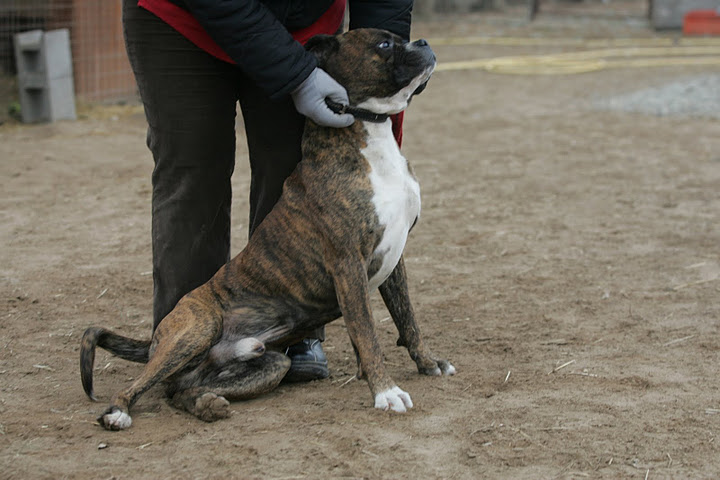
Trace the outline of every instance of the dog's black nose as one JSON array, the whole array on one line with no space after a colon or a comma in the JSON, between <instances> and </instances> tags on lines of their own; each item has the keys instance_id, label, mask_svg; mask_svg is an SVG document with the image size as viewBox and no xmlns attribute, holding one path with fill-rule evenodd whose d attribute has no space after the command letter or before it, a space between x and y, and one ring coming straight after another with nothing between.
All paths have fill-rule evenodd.
<instances>
[{"instance_id":1,"label":"dog's black nose","mask_svg":"<svg viewBox=\"0 0 720 480\"><path fill-rule=\"evenodd\" d=\"M424 39L420 39L415 42L415 43L417 46L422 47L428 46L428 44L426 40Z\"/></svg>"}]
</instances>

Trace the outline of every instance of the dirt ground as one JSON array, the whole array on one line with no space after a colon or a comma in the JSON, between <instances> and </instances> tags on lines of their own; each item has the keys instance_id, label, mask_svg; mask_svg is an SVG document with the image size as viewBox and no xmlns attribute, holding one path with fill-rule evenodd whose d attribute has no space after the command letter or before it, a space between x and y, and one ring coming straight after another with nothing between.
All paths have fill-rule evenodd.
<instances>
[{"instance_id":1,"label":"dirt ground","mask_svg":"<svg viewBox=\"0 0 720 480\"><path fill-rule=\"evenodd\" d=\"M0 126L1 277L0 368L0 478L239 478L412 478L717 478L720 474L720 175L720 120L596 111L594 101L713 70L709 67L618 68L567 76L498 75L480 70L438 72L407 113L404 151L422 183L423 215L410 237L405 255L415 307L431 349L454 362L459 374L448 378L421 377L404 350L394 346L396 334L377 293L373 298L377 329L391 375L412 397L416 407L405 415L375 411L366 383L352 380L355 360L342 320L329 325L325 347L331 366L331 378L305 385L285 385L256 400L232 404L232 418L209 425L169 407L158 388L145 395L134 409L132 429L106 433L93 421L113 393L139 374L141 367L100 352L96 360L96 392L102 402L93 404L83 395L78 372L78 342L86 326L103 325L139 339L149 336L151 326L150 187L151 158L145 146L145 122L139 107L84 108L81 120L38 126ZM521 10L416 23L414 37L505 35L544 38L658 37L645 27L637 4L616 3L617 13L551 4L534 25L526 25ZM238 142L232 251L240 251L246 239L248 176L244 142ZM550 46L504 46L435 47L441 61L568 50Z\"/></svg>"}]
</instances>

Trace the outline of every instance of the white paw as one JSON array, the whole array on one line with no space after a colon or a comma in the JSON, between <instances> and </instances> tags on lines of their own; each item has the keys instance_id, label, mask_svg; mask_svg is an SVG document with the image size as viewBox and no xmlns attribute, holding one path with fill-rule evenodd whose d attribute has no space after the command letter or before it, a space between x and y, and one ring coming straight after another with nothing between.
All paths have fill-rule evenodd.
<instances>
[{"instance_id":1,"label":"white paw","mask_svg":"<svg viewBox=\"0 0 720 480\"><path fill-rule=\"evenodd\" d=\"M234 349L234 355L237 360L245 361L262 356L265 352L265 345L260 341L255 338L249 337L238 340L235 344Z\"/></svg>"},{"instance_id":2,"label":"white paw","mask_svg":"<svg viewBox=\"0 0 720 480\"><path fill-rule=\"evenodd\" d=\"M403 413L407 411L408 408L412 408L413 404L409 394L400 389L400 388L396 386L379 393L375 397L375 408L381 409L386 411L390 409L394 411Z\"/></svg>"},{"instance_id":3,"label":"white paw","mask_svg":"<svg viewBox=\"0 0 720 480\"><path fill-rule=\"evenodd\" d=\"M447 362L447 366L444 368L443 369L443 374L448 376L453 375L456 373L456 369L452 364L448 363Z\"/></svg>"},{"instance_id":4,"label":"white paw","mask_svg":"<svg viewBox=\"0 0 720 480\"><path fill-rule=\"evenodd\" d=\"M115 410L111 413L109 413L102 416L102 421L103 425L106 429L115 430L121 430L129 428L132 424L132 420L130 416L126 413L120 410Z\"/></svg>"}]
</instances>

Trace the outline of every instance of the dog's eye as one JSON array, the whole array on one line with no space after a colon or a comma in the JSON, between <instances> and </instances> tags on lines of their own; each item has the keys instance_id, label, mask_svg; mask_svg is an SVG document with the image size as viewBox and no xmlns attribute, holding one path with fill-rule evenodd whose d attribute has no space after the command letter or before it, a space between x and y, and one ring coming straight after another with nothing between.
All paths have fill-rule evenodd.
<instances>
[{"instance_id":1,"label":"dog's eye","mask_svg":"<svg viewBox=\"0 0 720 480\"><path fill-rule=\"evenodd\" d=\"M378 48L382 49L386 49L391 47L391 42L387 40L378 44Z\"/></svg>"}]
</instances>

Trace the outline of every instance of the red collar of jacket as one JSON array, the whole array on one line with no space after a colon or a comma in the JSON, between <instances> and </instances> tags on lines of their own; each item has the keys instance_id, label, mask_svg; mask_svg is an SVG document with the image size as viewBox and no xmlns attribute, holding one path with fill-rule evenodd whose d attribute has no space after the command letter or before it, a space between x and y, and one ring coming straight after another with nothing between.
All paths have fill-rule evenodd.
<instances>
[{"instance_id":1,"label":"red collar of jacket","mask_svg":"<svg viewBox=\"0 0 720 480\"><path fill-rule=\"evenodd\" d=\"M210 36L190 13L167 0L138 0L138 5L154 14L176 30L201 49L221 60L231 63L236 63ZM294 39L303 45L313 36L319 34L334 34L338 32L344 17L346 0L335 0L329 9L313 24L305 28L290 32Z\"/></svg>"}]
</instances>

